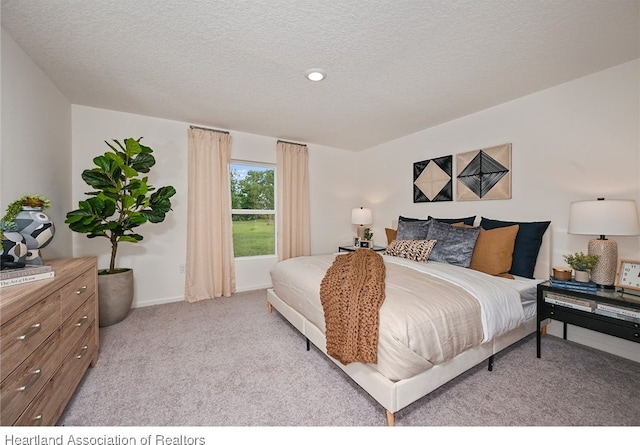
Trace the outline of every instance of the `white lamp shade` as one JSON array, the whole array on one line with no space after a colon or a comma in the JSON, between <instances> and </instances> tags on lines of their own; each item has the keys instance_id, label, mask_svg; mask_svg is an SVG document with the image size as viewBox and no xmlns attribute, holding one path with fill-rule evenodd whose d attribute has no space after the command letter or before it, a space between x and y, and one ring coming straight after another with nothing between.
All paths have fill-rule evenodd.
<instances>
[{"instance_id":1,"label":"white lamp shade","mask_svg":"<svg viewBox=\"0 0 640 445\"><path fill-rule=\"evenodd\" d=\"M361 208L356 208L352 209L352 215L351 220L352 224L364 225L365 224L372 224L372 213L371 209L367 208L359 207Z\"/></svg>"},{"instance_id":2,"label":"white lamp shade","mask_svg":"<svg viewBox=\"0 0 640 445\"><path fill-rule=\"evenodd\" d=\"M629 236L640 235L640 223L636 205L634 200L591 200L589 201L580 201L571 203L568 228L568 233L572 234L587 235L600 235Z\"/></svg>"}]
</instances>

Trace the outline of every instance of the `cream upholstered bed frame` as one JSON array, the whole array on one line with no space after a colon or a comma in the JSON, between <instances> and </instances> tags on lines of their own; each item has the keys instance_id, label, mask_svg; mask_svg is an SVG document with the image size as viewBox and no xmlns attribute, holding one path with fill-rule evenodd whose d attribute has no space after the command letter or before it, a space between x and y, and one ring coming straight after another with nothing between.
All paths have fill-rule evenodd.
<instances>
[{"instance_id":1,"label":"cream upholstered bed frame","mask_svg":"<svg viewBox=\"0 0 640 445\"><path fill-rule=\"evenodd\" d=\"M421 398L459 375L488 359L490 368L495 354L534 332L536 328L536 317L532 317L519 327L500 336L491 341L465 351L446 363L435 366L413 377L397 381L391 381L368 365L361 363L353 363L345 365L327 355L331 360L379 403L386 409L387 421L389 426L395 425L395 413ZM267 290L267 299L269 313L274 308L320 350L326 354L326 340L322 331L298 312L280 299L271 288ZM548 279L551 271L551 227L547 227L537 261L534 276L539 279Z\"/></svg>"}]
</instances>

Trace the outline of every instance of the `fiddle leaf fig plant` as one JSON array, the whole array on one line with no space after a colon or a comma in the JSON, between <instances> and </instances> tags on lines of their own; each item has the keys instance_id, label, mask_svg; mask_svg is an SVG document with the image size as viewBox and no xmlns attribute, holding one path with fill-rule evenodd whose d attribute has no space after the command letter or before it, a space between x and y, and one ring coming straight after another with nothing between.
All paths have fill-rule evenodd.
<instances>
[{"instance_id":1,"label":"fiddle leaf fig plant","mask_svg":"<svg viewBox=\"0 0 640 445\"><path fill-rule=\"evenodd\" d=\"M86 234L88 238L104 237L108 239L111 245L111 254L109 268L101 273L113 274L123 270L116 268L116 259L119 242L139 243L144 237L134 230L147 222L158 223L164 221L166 214L172 210L170 199L176 192L173 186L164 186L157 189L148 183L148 177L141 175L148 173L155 164L152 148L140 144L140 139L127 138L122 142L114 139L112 144L105 141L111 150L93 159L94 168L84 170L81 176L85 183L96 190L84 193L92 197L78 203L79 208L67 213L65 222L72 231Z\"/></svg>"}]
</instances>

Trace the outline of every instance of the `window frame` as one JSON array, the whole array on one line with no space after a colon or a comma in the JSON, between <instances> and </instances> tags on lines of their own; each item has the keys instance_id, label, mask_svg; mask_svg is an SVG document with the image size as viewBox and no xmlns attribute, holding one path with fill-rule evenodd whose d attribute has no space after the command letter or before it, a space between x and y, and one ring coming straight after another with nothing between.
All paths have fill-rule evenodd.
<instances>
[{"instance_id":1,"label":"window frame","mask_svg":"<svg viewBox=\"0 0 640 445\"><path fill-rule=\"evenodd\" d=\"M236 159L231 159L229 164L230 180L231 178L232 165L248 166L249 167L253 166L273 170L274 174L273 195L274 210L264 209L231 209L231 216L236 215L264 215L274 215L274 253L259 255L236 256L234 251L234 260L238 260L262 258L272 258L278 256L278 228L279 220L277 212L277 167L275 163L251 161ZM231 179L228 186L231 193Z\"/></svg>"}]
</instances>

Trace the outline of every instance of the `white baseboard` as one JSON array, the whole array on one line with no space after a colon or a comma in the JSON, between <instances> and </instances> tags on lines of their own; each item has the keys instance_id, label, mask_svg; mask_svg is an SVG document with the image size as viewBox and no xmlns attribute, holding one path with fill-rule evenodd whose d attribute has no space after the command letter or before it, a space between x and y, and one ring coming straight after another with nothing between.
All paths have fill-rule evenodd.
<instances>
[{"instance_id":1,"label":"white baseboard","mask_svg":"<svg viewBox=\"0 0 640 445\"><path fill-rule=\"evenodd\" d=\"M177 296L161 299L152 300L148 300L141 302L134 302L131 308L139 308L157 305L164 304L173 303L183 301L185 301L184 295L179 295L181 296Z\"/></svg>"},{"instance_id":2,"label":"white baseboard","mask_svg":"<svg viewBox=\"0 0 640 445\"><path fill-rule=\"evenodd\" d=\"M161 299L143 301L143 302L134 303L131 308L139 308L157 305L161 304L165 304L178 302L185 301L184 295L180 295L172 297ZM236 289L236 293L257 290L266 289L272 286L270 282L265 284L245 287L239 288Z\"/></svg>"},{"instance_id":3,"label":"white baseboard","mask_svg":"<svg viewBox=\"0 0 640 445\"><path fill-rule=\"evenodd\" d=\"M241 292L251 291L265 289L272 287L272 282L267 282L269 283L241 287L236 289L236 293Z\"/></svg>"},{"instance_id":4,"label":"white baseboard","mask_svg":"<svg viewBox=\"0 0 640 445\"><path fill-rule=\"evenodd\" d=\"M635 361L640 363L640 343L638 343L600 333L600 332L590 330L568 324L567 327L567 340L581 344ZM547 327L547 333L562 338L563 336L563 323L556 320L552 320Z\"/></svg>"}]
</instances>

